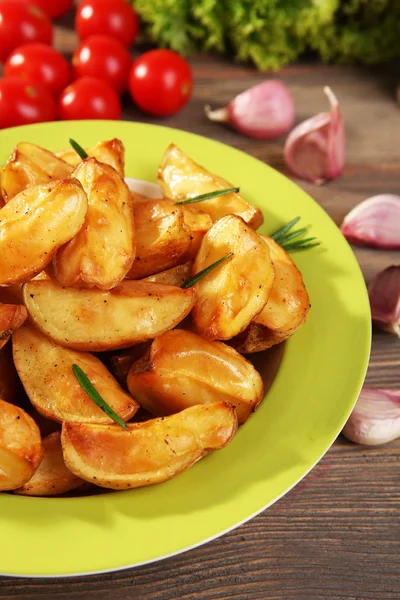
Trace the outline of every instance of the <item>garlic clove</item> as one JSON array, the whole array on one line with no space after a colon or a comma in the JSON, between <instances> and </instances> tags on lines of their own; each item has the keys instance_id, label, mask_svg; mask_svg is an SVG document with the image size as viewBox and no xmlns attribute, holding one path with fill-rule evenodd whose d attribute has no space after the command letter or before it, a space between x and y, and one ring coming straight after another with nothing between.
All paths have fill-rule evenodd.
<instances>
[{"instance_id":1,"label":"garlic clove","mask_svg":"<svg viewBox=\"0 0 400 600\"><path fill-rule=\"evenodd\" d=\"M345 218L340 228L345 237L352 242L358 242L379 248L400 249L400 196L389 194L381 194L370 198L362 202L353 209Z\"/></svg>"},{"instance_id":2,"label":"garlic clove","mask_svg":"<svg viewBox=\"0 0 400 600\"><path fill-rule=\"evenodd\" d=\"M293 125L295 117L295 110L293 97L287 86L279 80L267 80L243 92L234 98L226 107L213 110L207 105L205 109L205 114L211 121L229 124L233 128L243 134L253 138L264 139L272 139L288 132Z\"/></svg>"},{"instance_id":3,"label":"garlic clove","mask_svg":"<svg viewBox=\"0 0 400 600\"><path fill-rule=\"evenodd\" d=\"M329 113L321 113L301 123L293 129L286 141L284 149L284 158L287 165L298 177L311 181L316 184L321 184L328 180L337 178L343 170L345 161L345 133L343 121L341 116L337 99L329 87L325 87L324 91L330 103L331 109Z\"/></svg>"},{"instance_id":4,"label":"garlic clove","mask_svg":"<svg viewBox=\"0 0 400 600\"><path fill-rule=\"evenodd\" d=\"M392 265L377 274L370 282L368 288L371 310L372 319L375 325L400 337L400 265Z\"/></svg>"},{"instance_id":5,"label":"garlic clove","mask_svg":"<svg viewBox=\"0 0 400 600\"><path fill-rule=\"evenodd\" d=\"M373 446L387 443L394 440L400 436L400 390L384 389L377 389L364 387L360 394L354 409L342 432L345 437L354 442L360 444Z\"/></svg>"}]
</instances>

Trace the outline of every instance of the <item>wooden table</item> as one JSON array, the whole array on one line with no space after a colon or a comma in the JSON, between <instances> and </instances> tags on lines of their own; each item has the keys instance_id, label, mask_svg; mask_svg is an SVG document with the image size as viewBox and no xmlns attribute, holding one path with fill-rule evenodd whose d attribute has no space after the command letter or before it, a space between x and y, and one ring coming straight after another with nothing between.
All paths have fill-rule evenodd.
<instances>
[{"instance_id":1,"label":"wooden table","mask_svg":"<svg viewBox=\"0 0 400 600\"><path fill-rule=\"evenodd\" d=\"M234 531L204 546L164 561L138 568L110 574L70 579L34 580L0 578L0 597L26 599L39 598L64 600L176 600L212 600L234 598L241 600L400 600L400 440L379 448L359 447L340 437L312 472L294 489L270 509ZM400 109L393 100L397 74L394 67L368 69L306 64L284 69L279 75L291 88L295 97L298 121L327 108L322 87L328 83L340 99L347 130L348 154L345 172L341 178L323 187L299 182L301 186L321 204L338 224L355 204L372 195L383 192L400 193ZM241 149L285 172L282 154L284 139L268 142L251 140L206 120L203 114L203 104L222 105L240 91L262 80L263 76L251 69L231 64L227 58L198 56L192 59L195 81L194 95L190 103L180 114L165 120L161 124L202 134ZM371 360L367 378L368 385L400 387L400 341L389 334L374 332ZM400 253L354 248L367 280L384 267L400 260ZM67 28L58 28L57 46L68 52L74 45L74 36ZM161 122L142 115L137 109L127 103L123 118L151 122Z\"/></svg>"}]
</instances>

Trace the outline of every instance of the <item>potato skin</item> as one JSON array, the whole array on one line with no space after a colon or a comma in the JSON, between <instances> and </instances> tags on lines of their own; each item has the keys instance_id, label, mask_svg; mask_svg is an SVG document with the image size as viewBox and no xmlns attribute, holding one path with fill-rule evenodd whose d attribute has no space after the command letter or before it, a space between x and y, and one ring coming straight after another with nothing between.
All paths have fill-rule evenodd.
<instances>
[{"instance_id":1,"label":"potato skin","mask_svg":"<svg viewBox=\"0 0 400 600\"><path fill-rule=\"evenodd\" d=\"M0 210L0 285L8 285L28 281L44 269L50 262L57 249L76 235L83 225L87 210L87 199L80 183L75 179L67 179L47 184L28 188L16 196Z\"/></svg>"},{"instance_id":2,"label":"potato skin","mask_svg":"<svg viewBox=\"0 0 400 600\"><path fill-rule=\"evenodd\" d=\"M176 329L163 334L154 340L148 353L131 367L127 379L128 389L144 408L156 416L173 414L197 404L208 404L220 401L228 402L236 408L239 424L244 423L252 412L256 409L263 397L263 386L262 379L251 363L227 345L220 342L205 340L193 332Z\"/></svg>"},{"instance_id":3,"label":"potato skin","mask_svg":"<svg viewBox=\"0 0 400 600\"><path fill-rule=\"evenodd\" d=\"M93 355L68 349L57 344L28 323L13 335L13 350L14 362L21 380L34 408L44 416L58 422L66 421L75 422L108 423L113 422L90 398L78 383L72 370L72 365L77 364L81 367L102 397L122 419L128 420L135 414L139 407L138 403L122 389L101 361Z\"/></svg>"},{"instance_id":4,"label":"potato skin","mask_svg":"<svg viewBox=\"0 0 400 600\"><path fill-rule=\"evenodd\" d=\"M53 271L55 279L62 285L81 287L96 287L107 290L117 286L125 278L131 267L135 257L136 241L131 197L127 186L118 173L110 166L99 162L94 158L88 158L80 163L71 176L80 181L88 200L88 208L84 224L76 236L58 250L53 260Z\"/></svg>"},{"instance_id":5,"label":"potato skin","mask_svg":"<svg viewBox=\"0 0 400 600\"><path fill-rule=\"evenodd\" d=\"M16 195L27 188L38 185L51 183L52 181L64 179L70 177L73 170L70 165L49 151L34 144L25 142L21 142L14 149L2 172L1 185L2 193L5 203L9 201Z\"/></svg>"},{"instance_id":6,"label":"potato skin","mask_svg":"<svg viewBox=\"0 0 400 600\"><path fill-rule=\"evenodd\" d=\"M0 491L15 489L23 485L31 478L38 467L43 457L43 447L38 427L31 417L21 408L0 399Z\"/></svg>"},{"instance_id":7,"label":"potato skin","mask_svg":"<svg viewBox=\"0 0 400 600\"><path fill-rule=\"evenodd\" d=\"M98 425L63 423L61 439L65 463L69 469L79 477L99 486L114 489L126 489L160 483L169 479L188 468L211 451L224 447L233 437L237 428L237 418L235 410L232 406L223 402L218 402L213 404L193 406L175 415L128 425L128 432L116 425Z\"/></svg>"},{"instance_id":8,"label":"potato skin","mask_svg":"<svg viewBox=\"0 0 400 600\"><path fill-rule=\"evenodd\" d=\"M209 172L186 155L174 144L170 144L162 158L158 171L158 181L166 197L176 201L180 201L213 191L233 188L234 186L222 178ZM263 216L261 210L245 201L239 193L231 193L221 197L201 202L201 210L209 215L214 222L226 215L234 214L239 216L255 230L263 223Z\"/></svg>"},{"instance_id":9,"label":"potato skin","mask_svg":"<svg viewBox=\"0 0 400 600\"><path fill-rule=\"evenodd\" d=\"M14 490L14 494L29 496L53 496L62 494L78 488L84 484L84 481L79 478L70 471L66 466L64 462L61 443L61 432L54 432L43 439L43 444L44 456L38 468L31 479L21 487Z\"/></svg>"},{"instance_id":10,"label":"potato skin","mask_svg":"<svg viewBox=\"0 0 400 600\"><path fill-rule=\"evenodd\" d=\"M21 305L3 304L0 303L0 351L10 338L14 330L18 329L25 321L27 317L27 312L25 306Z\"/></svg>"},{"instance_id":11,"label":"potato skin","mask_svg":"<svg viewBox=\"0 0 400 600\"><path fill-rule=\"evenodd\" d=\"M274 279L274 271L268 247L257 233L247 225L240 217L229 215L222 218L213 225L204 237L193 266L194 275L228 254L233 253L232 257L224 262L196 284L197 300L192 312L193 322L197 332L207 339L227 340L237 335L247 327L252 320L263 308L267 302Z\"/></svg>"},{"instance_id":12,"label":"potato skin","mask_svg":"<svg viewBox=\"0 0 400 600\"><path fill-rule=\"evenodd\" d=\"M115 169L123 179L124 175L124 161L125 149L122 141L114 137L112 140L104 141L97 143L96 145L85 149L88 155L95 158L100 162L109 165ZM69 148L55 152L55 155L74 167L78 165L82 160L73 148Z\"/></svg>"},{"instance_id":13,"label":"potato skin","mask_svg":"<svg viewBox=\"0 0 400 600\"><path fill-rule=\"evenodd\" d=\"M133 212L137 235L137 256L127 276L130 279L142 279L173 267L188 260L186 255L191 243L190 229L185 225L183 212L181 208L166 200L151 200L142 202L133 202Z\"/></svg>"},{"instance_id":14,"label":"potato skin","mask_svg":"<svg viewBox=\"0 0 400 600\"><path fill-rule=\"evenodd\" d=\"M262 311L257 315L244 332L229 342L234 347L243 354L258 352L266 349L285 340L292 335L305 323L310 306L308 294L300 272L286 251L270 237L261 236L264 242L268 245L275 270L275 278L268 301Z\"/></svg>"},{"instance_id":15,"label":"potato skin","mask_svg":"<svg viewBox=\"0 0 400 600\"><path fill-rule=\"evenodd\" d=\"M174 327L188 315L194 304L196 296L194 288L186 290L172 286L141 281L131 281L125 280L117 287L109 291L95 289L64 288L50 280L30 282L24 285L23 294L24 302L35 325L58 344L78 350L99 351L122 349L149 340Z\"/></svg>"}]
</instances>

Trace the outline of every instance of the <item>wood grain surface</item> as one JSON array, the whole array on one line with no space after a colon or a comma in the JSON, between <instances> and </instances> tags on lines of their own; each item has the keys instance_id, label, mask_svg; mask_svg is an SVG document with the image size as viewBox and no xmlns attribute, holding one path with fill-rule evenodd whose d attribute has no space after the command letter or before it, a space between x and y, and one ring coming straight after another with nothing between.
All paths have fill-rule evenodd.
<instances>
[{"instance_id":1,"label":"wood grain surface","mask_svg":"<svg viewBox=\"0 0 400 600\"><path fill-rule=\"evenodd\" d=\"M202 547L161 562L113 574L67 579L43 580L0 578L0 597L20 599L97 600L137 599L144 600L212 600L233 598L247 600L400 600L400 440L376 449L357 446L340 437L312 472L294 489L271 508L238 529ZM299 121L327 108L322 87L328 83L340 99L348 136L346 169L341 178L323 187L298 183L319 202L338 224L349 210L362 199L381 192L400 193L400 109L395 102L395 86L400 77L399 65L371 69L313 64L302 64L285 69L278 75L293 89ZM221 106L237 93L265 78L252 69L232 64L227 58L198 56L191 59L195 80L193 100L180 114L162 121L164 125L192 131L237 147L285 172L282 156L284 138L268 142L250 140L226 128L208 122L203 114L204 103ZM400 387L400 341L389 334L374 332L372 354L366 382L373 386ZM367 280L384 267L400 260L400 253L354 248ZM57 30L57 46L68 54L74 46L75 40L68 18ZM143 115L127 101L124 112L124 119L161 123Z\"/></svg>"}]
</instances>

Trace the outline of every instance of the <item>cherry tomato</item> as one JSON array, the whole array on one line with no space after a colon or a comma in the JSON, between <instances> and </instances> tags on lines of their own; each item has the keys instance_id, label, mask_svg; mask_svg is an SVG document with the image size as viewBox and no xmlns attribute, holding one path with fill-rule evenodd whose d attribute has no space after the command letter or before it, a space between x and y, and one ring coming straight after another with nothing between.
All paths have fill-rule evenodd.
<instances>
[{"instance_id":1,"label":"cherry tomato","mask_svg":"<svg viewBox=\"0 0 400 600\"><path fill-rule=\"evenodd\" d=\"M132 97L136 104L144 111L157 116L167 116L176 113L187 103L190 97L193 85L192 73L189 65L181 56L170 50L157 49L144 53L133 63L129 77L129 89Z\"/></svg>"},{"instance_id":2,"label":"cherry tomato","mask_svg":"<svg viewBox=\"0 0 400 600\"><path fill-rule=\"evenodd\" d=\"M83 41L75 52L72 60L75 76L79 77L84 76L91 76L102 79L111 85L120 95L126 90L130 68L132 61L131 57L125 46L113 38L102 35L98 35L90 37Z\"/></svg>"},{"instance_id":3,"label":"cherry tomato","mask_svg":"<svg viewBox=\"0 0 400 600\"><path fill-rule=\"evenodd\" d=\"M6 77L13 76L21 77L27 81L36 82L42 85L54 96L58 96L71 80L71 69L66 59L59 52L44 44L36 43L21 46L13 51L9 56L4 67L4 74Z\"/></svg>"},{"instance_id":4,"label":"cherry tomato","mask_svg":"<svg viewBox=\"0 0 400 600\"><path fill-rule=\"evenodd\" d=\"M55 101L49 92L42 86L32 83L28 83L18 77L11 77L0 79L0 129L39 122L52 121L56 119Z\"/></svg>"},{"instance_id":5,"label":"cherry tomato","mask_svg":"<svg viewBox=\"0 0 400 600\"><path fill-rule=\"evenodd\" d=\"M101 79L90 77L81 77L67 87L62 93L58 102L58 111L59 117L63 120L100 119L107 119L116 120L120 118L121 112L121 105L117 94L114 89Z\"/></svg>"},{"instance_id":6,"label":"cherry tomato","mask_svg":"<svg viewBox=\"0 0 400 600\"><path fill-rule=\"evenodd\" d=\"M38 7L46 14L48 18L53 19L57 18L62 16L70 10L71 10L74 4L74 0L23 0Z\"/></svg>"},{"instance_id":7,"label":"cherry tomato","mask_svg":"<svg viewBox=\"0 0 400 600\"><path fill-rule=\"evenodd\" d=\"M37 42L51 45L53 35L51 23L44 13L35 5L26 3L22 0L2 0L0 3L0 61L4 61L7 57L14 49L23 44Z\"/></svg>"},{"instance_id":8,"label":"cherry tomato","mask_svg":"<svg viewBox=\"0 0 400 600\"><path fill-rule=\"evenodd\" d=\"M139 23L137 15L132 6L125 0L84 0L78 5L75 21L75 25L79 38L82 40L92 35L101 34L116 38L123 44L129 47L134 41L137 35L139 27Z\"/></svg>"}]
</instances>

